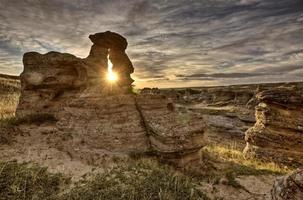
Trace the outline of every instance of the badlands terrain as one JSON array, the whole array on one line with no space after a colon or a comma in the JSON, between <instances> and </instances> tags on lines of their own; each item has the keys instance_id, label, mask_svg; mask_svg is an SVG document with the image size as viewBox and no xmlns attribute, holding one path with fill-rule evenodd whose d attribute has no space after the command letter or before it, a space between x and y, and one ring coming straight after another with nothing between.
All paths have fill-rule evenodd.
<instances>
[{"instance_id":1,"label":"badlands terrain","mask_svg":"<svg viewBox=\"0 0 303 200\"><path fill-rule=\"evenodd\" d=\"M224 199L229 200L264 199L291 199L298 200L303 198L303 83L280 83L169 89L145 88L136 92L131 85L133 81L130 75L135 70L125 51L127 47L126 39L114 32L104 32L88 36L93 44L88 57L82 59L66 53L51 52L44 54L33 52L25 53L23 57L24 70L20 77L0 75L0 199L144 199L148 200L199 199ZM108 58L121 78L117 84L110 84L99 75L107 71Z\"/></svg>"}]
</instances>

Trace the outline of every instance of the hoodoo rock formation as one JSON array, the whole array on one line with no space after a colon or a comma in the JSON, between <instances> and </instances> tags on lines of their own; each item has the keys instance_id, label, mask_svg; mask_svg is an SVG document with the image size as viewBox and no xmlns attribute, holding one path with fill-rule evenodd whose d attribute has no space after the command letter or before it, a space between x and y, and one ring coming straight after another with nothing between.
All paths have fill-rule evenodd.
<instances>
[{"instance_id":1,"label":"hoodoo rock formation","mask_svg":"<svg viewBox=\"0 0 303 200\"><path fill-rule=\"evenodd\" d=\"M35 52L25 53L23 59L24 71L21 75L22 92L16 114L19 119L27 119L20 121L19 128L23 135L22 142L29 143L22 148L30 148L36 152L49 152L50 148L67 154L71 159L90 165L98 165L104 163L104 158L114 156L125 156L135 153L142 154L146 153L155 155L182 166L200 158L199 151L205 144L204 134L206 126L198 119L191 122L196 116L186 112L182 112L178 109L169 109L169 105L174 104L168 98L164 98L160 95L143 95L139 97L129 92L124 88L130 88L133 81L130 76L134 69L132 64L125 52L127 45L126 39L119 34L107 31L88 36L93 43L88 57L83 59L65 53L51 52L42 55ZM113 65L113 69L119 76L117 83L115 92L108 92L109 82L104 78L107 71L108 56ZM24 157L30 158L32 156L24 155ZM23 153L29 151L24 149Z\"/></svg>"},{"instance_id":2,"label":"hoodoo rock formation","mask_svg":"<svg viewBox=\"0 0 303 200\"><path fill-rule=\"evenodd\" d=\"M303 164L303 97L301 92L302 88L298 86L297 88L277 88L273 90L266 90L256 95L257 100L260 102L256 108L255 116L256 118L256 122L254 126L246 131L245 141L248 143L244 151L247 156L256 156L260 158L296 166L302 166Z\"/></svg>"}]
</instances>

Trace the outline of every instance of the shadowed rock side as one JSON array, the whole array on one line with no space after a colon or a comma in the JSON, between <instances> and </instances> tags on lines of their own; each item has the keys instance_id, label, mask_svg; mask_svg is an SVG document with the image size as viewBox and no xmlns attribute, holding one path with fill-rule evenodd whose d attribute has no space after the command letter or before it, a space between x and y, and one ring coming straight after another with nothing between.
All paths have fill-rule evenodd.
<instances>
[{"instance_id":1,"label":"shadowed rock side","mask_svg":"<svg viewBox=\"0 0 303 200\"><path fill-rule=\"evenodd\" d=\"M103 73L104 70L107 70L107 56L108 54L110 59L113 65L113 69L119 76L119 80L118 84L121 86L130 86L135 81L129 75L134 72L133 66L130 60L125 52L128 44L126 39L122 36L118 34L113 32L107 31L108 32L98 33L88 36L93 43L89 56L85 60L86 62L91 63L92 67L92 74L88 73L92 76L98 76ZM99 68L102 71L98 71Z\"/></svg>"},{"instance_id":2,"label":"shadowed rock side","mask_svg":"<svg viewBox=\"0 0 303 200\"><path fill-rule=\"evenodd\" d=\"M271 191L272 200L302 200L303 198L303 169L299 170L298 170L291 174L286 176L280 177L276 180Z\"/></svg>"},{"instance_id":3,"label":"shadowed rock side","mask_svg":"<svg viewBox=\"0 0 303 200\"><path fill-rule=\"evenodd\" d=\"M126 39L115 33L107 32L90 35L93 44L89 57L81 59L69 54L54 52L50 52L43 55L32 51L23 55L24 71L21 75L21 95L16 114L18 118L17 128L23 133L16 138L17 142L10 146L10 151L4 157L13 158L29 161L32 159L42 164L58 159L47 166L62 164L64 168L69 166L63 163L78 162L77 166L103 165L108 158L119 157L124 158L133 153L137 154L153 153L166 160L182 165L199 158L199 151L205 144L203 122L191 121L193 117L190 113L180 113L167 106L168 100L162 99L160 95L150 98L150 96L140 96L136 101L135 94L126 93L124 89L115 91L108 90L108 83L104 82L102 74L107 70L107 54L112 61L114 70L119 74L118 88L129 87L133 81L130 76L134 69L125 52L127 45ZM59 159L55 154L62 154Z\"/></svg>"},{"instance_id":4,"label":"shadowed rock side","mask_svg":"<svg viewBox=\"0 0 303 200\"><path fill-rule=\"evenodd\" d=\"M303 166L303 95L300 88L294 87L296 88L278 88L273 90L269 90L259 93L256 97L260 102L256 108L255 116L256 118L256 122L254 126L247 130L245 138L247 145L244 151L247 156L256 156L268 160L278 161L278 162L296 166Z\"/></svg>"}]
</instances>

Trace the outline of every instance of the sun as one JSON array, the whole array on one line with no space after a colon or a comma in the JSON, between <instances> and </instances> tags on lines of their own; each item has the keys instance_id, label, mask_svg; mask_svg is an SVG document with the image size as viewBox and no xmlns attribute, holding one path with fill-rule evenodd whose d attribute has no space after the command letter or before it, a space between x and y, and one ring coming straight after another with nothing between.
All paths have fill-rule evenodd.
<instances>
[{"instance_id":1,"label":"sun","mask_svg":"<svg viewBox=\"0 0 303 200\"><path fill-rule=\"evenodd\" d=\"M116 73L114 71L113 73L112 67L113 69L113 65L109 58L109 54L107 57L108 65L107 80L112 83L117 81L118 79L118 77Z\"/></svg>"},{"instance_id":2,"label":"sun","mask_svg":"<svg viewBox=\"0 0 303 200\"><path fill-rule=\"evenodd\" d=\"M107 79L109 82L113 82L117 81L118 78L116 73L115 73L111 71L110 72L109 71L107 75Z\"/></svg>"}]
</instances>

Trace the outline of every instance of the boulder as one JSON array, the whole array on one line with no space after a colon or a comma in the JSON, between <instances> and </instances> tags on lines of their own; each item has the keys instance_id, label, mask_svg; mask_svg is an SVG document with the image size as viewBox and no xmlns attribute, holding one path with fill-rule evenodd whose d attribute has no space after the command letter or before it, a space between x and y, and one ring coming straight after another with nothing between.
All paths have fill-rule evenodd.
<instances>
[{"instance_id":1,"label":"boulder","mask_svg":"<svg viewBox=\"0 0 303 200\"><path fill-rule=\"evenodd\" d=\"M303 198L303 169L296 171L289 175L277 178L275 182L271 191L271 199L274 200L302 200Z\"/></svg>"}]
</instances>

